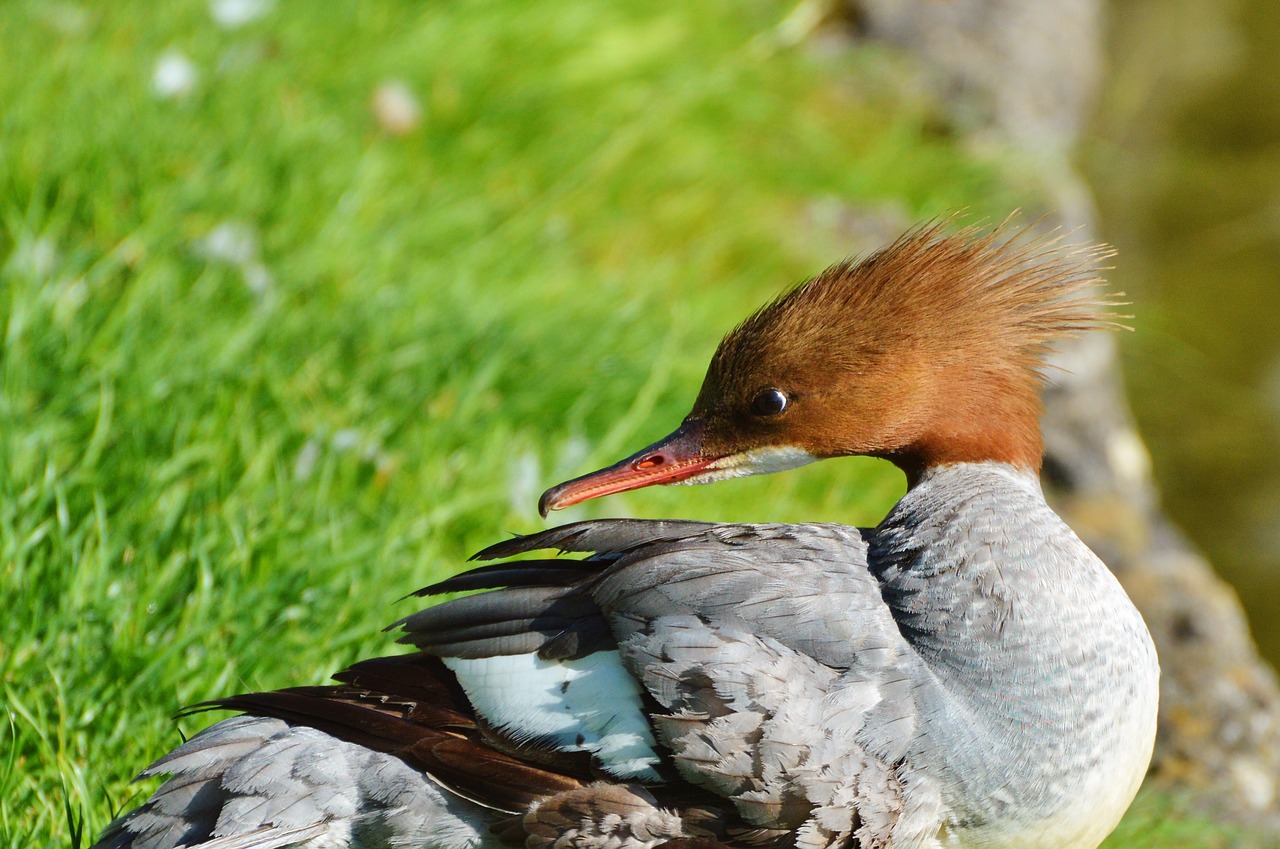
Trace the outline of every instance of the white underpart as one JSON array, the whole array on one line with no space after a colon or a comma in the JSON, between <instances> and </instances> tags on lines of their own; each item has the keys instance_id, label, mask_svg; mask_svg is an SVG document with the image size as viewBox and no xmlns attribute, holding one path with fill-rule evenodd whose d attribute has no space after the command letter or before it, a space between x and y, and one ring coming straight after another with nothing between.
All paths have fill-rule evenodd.
<instances>
[{"instance_id":1,"label":"white underpart","mask_svg":"<svg viewBox=\"0 0 1280 849\"><path fill-rule=\"evenodd\" d=\"M584 751L592 753L606 771L620 778L660 779L653 767L659 761L653 736L641 702L640 687L623 666L617 650L596 652L576 660L546 661L535 653L475 659L443 658L443 662L453 671L475 710L490 723L519 741L548 740L562 751Z\"/></svg>"},{"instance_id":2,"label":"white underpart","mask_svg":"<svg viewBox=\"0 0 1280 849\"><path fill-rule=\"evenodd\" d=\"M800 448L793 446L769 446L725 457L715 463L702 473L678 483L687 484L702 484L722 480L761 474L768 474L798 468L820 459Z\"/></svg>"}]
</instances>

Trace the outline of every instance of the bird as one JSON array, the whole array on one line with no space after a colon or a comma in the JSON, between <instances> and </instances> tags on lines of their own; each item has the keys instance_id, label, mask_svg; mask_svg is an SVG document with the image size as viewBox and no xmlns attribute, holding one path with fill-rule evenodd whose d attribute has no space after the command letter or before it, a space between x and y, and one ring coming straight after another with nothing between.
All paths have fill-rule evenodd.
<instances>
[{"instance_id":1,"label":"bird","mask_svg":"<svg viewBox=\"0 0 1280 849\"><path fill-rule=\"evenodd\" d=\"M1054 341L1119 323L1097 270L1109 249L1011 223L966 226L946 217L919 224L876 252L834 265L759 309L722 338L688 415L670 435L615 464L552 487L540 498L541 513L652 484L692 484L791 469L816 460L858 455L889 460L906 475L906 492L874 529L827 523L722 524L690 520L590 519L496 542L473 557L482 564L419 590L422 597L456 594L395 623L411 651L358 662L333 677L337 683L235 695L198 706L239 712L199 733L142 771L168 778L146 802L105 827L97 849L247 849L369 847L591 849L1095 849L1122 818L1149 767L1156 725L1159 665L1147 627L1114 576L1046 503L1041 486L1040 391Z\"/></svg>"}]
</instances>

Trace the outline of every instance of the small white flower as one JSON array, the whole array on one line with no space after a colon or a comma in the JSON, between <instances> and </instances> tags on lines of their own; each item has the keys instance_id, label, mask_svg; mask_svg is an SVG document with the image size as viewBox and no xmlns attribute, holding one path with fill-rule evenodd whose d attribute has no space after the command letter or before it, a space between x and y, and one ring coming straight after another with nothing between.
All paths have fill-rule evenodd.
<instances>
[{"instance_id":1,"label":"small white flower","mask_svg":"<svg viewBox=\"0 0 1280 849\"><path fill-rule=\"evenodd\" d=\"M253 294L262 299L274 297L274 277L270 270L261 263L256 261L245 264L242 268L245 284Z\"/></svg>"},{"instance_id":2,"label":"small white flower","mask_svg":"<svg viewBox=\"0 0 1280 849\"><path fill-rule=\"evenodd\" d=\"M356 429L350 428L343 428L334 433L331 442L333 450L339 453L343 453L354 449L361 443L362 439L361 434Z\"/></svg>"},{"instance_id":3,"label":"small white flower","mask_svg":"<svg viewBox=\"0 0 1280 849\"><path fill-rule=\"evenodd\" d=\"M161 99L173 99L186 96L193 90L199 79L198 68L181 52L172 48L162 53L156 63L151 82L152 92Z\"/></svg>"},{"instance_id":4,"label":"small white flower","mask_svg":"<svg viewBox=\"0 0 1280 849\"><path fill-rule=\"evenodd\" d=\"M234 29L245 25L266 15L274 5L274 0L210 0L209 7L210 13L216 23L225 29Z\"/></svg>"},{"instance_id":5,"label":"small white flower","mask_svg":"<svg viewBox=\"0 0 1280 849\"><path fill-rule=\"evenodd\" d=\"M195 243L194 248L198 254L208 259L237 267L241 272L246 286L264 306L273 306L275 302L275 283L273 274L259 259L259 241L257 232L252 225L236 221L223 221Z\"/></svg>"},{"instance_id":6,"label":"small white flower","mask_svg":"<svg viewBox=\"0 0 1280 849\"><path fill-rule=\"evenodd\" d=\"M319 440L311 437L301 448L295 461L293 472L295 481L304 482L311 477L320 458L321 448Z\"/></svg>"},{"instance_id":7,"label":"small white flower","mask_svg":"<svg viewBox=\"0 0 1280 849\"><path fill-rule=\"evenodd\" d=\"M58 262L57 246L52 239L46 236L31 238L20 238L15 248L13 258L14 265L23 272L37 278L49 277Z\"/></svg>"},{"instance_id":8,"label":"small white flower","mask_svg":"<svg viewBox=\"0 0 1280 849\"><path fill-rule=\"evenodd\" d=\"M246 265L256 261L258 254L258 237L253 227L242 222L224 221L216 226L203 238L197 242L196 248L204 257L234 265Z\"/></svg>"},{"instance_id":9,"label":"small white flower","mask_svg":"<svg viewBox=\"0 0 1280 849\"><path fill-rule=\"evenodd\" d=\"M375 90L372 99L372 110L381 128L388 133L395 135L405 135L413 131L421 123L422 111L418 100L406 84L400 81L392 80L381 83Z\"/></svg>"}]
</instances>

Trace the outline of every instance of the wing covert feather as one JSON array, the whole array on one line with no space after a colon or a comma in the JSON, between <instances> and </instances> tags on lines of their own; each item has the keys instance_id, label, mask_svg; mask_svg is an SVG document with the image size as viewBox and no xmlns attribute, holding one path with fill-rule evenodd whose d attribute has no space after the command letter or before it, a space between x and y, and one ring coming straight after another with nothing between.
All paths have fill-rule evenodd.
<instances>
[{"instance_id":1,"label":"wing covert feather","mask_svg":"<svg viewBox=\"0 0 1280 849\"><path fill-rule=\"evenodd\" d=\"M901 784L887 755L898 753L915 726L913 658L869 568L866 535L857 529L838 525L708 525L700 523L606 520L580 523L500 543L478 554L477 559L515 556L547 548L590 554L584 561L508 561L426 589L427 595L456 588L488 589L482 609L487 624L504 618L544 624L536 639L521 638L520 649L542 651L573 634L575 651L586 653L617 649L624 664L656 704L650 718L659 740L684 779L732 803L741 819L759 828L795 830L806 849L849 842L864 826L861 812L868 803L887 816L900 807ZM440 654L464 641L477 656L511 649L511 638L495 631L487 635L446 611L406 619L407 641ZM552 616L553 603L572 616ZM547 606L540 614L532 603L540 597Z\"/></svg>"}]
</instances>

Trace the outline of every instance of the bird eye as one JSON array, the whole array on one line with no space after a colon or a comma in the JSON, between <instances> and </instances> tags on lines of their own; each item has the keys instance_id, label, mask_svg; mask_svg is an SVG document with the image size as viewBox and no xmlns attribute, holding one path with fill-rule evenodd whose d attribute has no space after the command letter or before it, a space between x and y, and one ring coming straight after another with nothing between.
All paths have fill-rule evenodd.
<instances>
[{"instance_id":1,"label":"bird eye","mask_svg":"<svg viewBox=\"0 0 1280 849\"><path fill-rule=\"evenodd\" d=\"M756 415L762 417L776 416L784 411L788 404L788 396L780 390L773 388L761 390L755 397L751 404L751 411Z\"/></svg>"}]
</instances>

